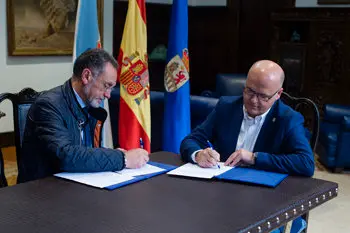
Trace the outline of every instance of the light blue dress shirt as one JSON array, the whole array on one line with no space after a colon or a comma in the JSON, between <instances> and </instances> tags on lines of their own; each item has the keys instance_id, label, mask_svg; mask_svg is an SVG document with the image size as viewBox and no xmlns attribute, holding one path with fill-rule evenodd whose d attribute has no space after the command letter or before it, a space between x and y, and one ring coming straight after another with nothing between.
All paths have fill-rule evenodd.
<instances>
[{"instance_id":1,"label":"light blue dress shirt","mask_svg":"<svg viewBox=\"0 0 350 233\"><path fill-rule=\"evenodd\" d=\"M266 117L269 112L271 108L269 108L266 112L261 115L257 116L253 118L249 116L246 109L244 105L243 106L243 110L244 116L241 125L240 131L237 142L236 147L236 151L240 149L244 149L248 151L253 152L253 151L256 141ZM202 150L198 150L191 154L192 161L193 160L196 164L195 157L196 153Z\"/></svg>"}]
</instances>

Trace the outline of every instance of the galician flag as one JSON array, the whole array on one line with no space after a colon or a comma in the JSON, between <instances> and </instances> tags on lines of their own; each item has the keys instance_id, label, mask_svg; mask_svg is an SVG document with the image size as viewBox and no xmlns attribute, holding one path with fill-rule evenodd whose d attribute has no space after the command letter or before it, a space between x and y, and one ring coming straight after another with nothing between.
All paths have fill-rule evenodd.
<instances>
[{"instance_id":1,"label":"galician flag","mask_svg":"<svg viewBox=\"0 0 350 233\"><path fill-rule=\"evenodd\" d=\"M167 65L165 69L165 73L164 82L166 91L165 96L164 123L163 146L163 150L172 152L179 153L181 142L185 136L189 134L191 129L190 124L190 97L189 74L189 55L187 47L188 45L188 9L187 0L173 0L171 21L168 44L167 57Z\"/></svg>"},{"instance_id":2,"label":"galician flag","mask_svg":"<svg viewBox=\"0 0 350 233\"><path fill-rule=\"evenodd\" d=\"M89 49L96 48L101 48L100 35L99 31L98 22L97 0L79 0L78 3L76 19L75 35L73 55L73 63L78 56L82 53ZM108 114L108 117L105 122L103 129L103 135L102 137L103 147L113 148L111 128L110 123L108 102L106 98L103 105Z\"/></svg>"},{"instance_id":3,"label":"galician flag","mask_svg":"<svg viewBox=\"0 0 350 233\"><path fill-rule=\"evenodd\" d=\"M79 0L78 5L76 18L75 37L73 55L73 63L77 57L82 53L89 49L96 48L101 48L100 35L98 25L97 1L98 0Z\"/></svg>"},{"instance_id":4,"label":"galician flag","mask_svg":"<svg viewBox=\"0 0 350 233\"><path fill-rule=\"evenodd\" d=\"M118 60L120 67L118 74L120 85L119 133L119 146L127 150L142 147L150 153L151 120L150 117L150 99L149 92L150 88L149 81L148 65L146 15L145 0L129 0L128 9Z\"/></svg>"}]
</instances>

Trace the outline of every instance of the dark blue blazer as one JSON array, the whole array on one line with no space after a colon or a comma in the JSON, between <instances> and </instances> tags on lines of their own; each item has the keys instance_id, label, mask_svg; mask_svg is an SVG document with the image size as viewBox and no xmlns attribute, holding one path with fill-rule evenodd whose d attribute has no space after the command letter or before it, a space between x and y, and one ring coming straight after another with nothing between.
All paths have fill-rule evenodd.
<instances>
[{"instance_id":1,"label":"dark blue blazer","mask_svg":"<svg viewBox=\"0 0 350 233\"><path fill-rule=\"evenodd\" d=\"M283 103L281 100L277 100L271 108L266 117L255 144L253 152L258 152L256 161L253 167L264 170L290 174L295 175L312 176L314 172L314 160L313 153L305 134L304 119L302 115ZM187 162L192 162L191 158L191 154L197 150L203 149L208 147L206 141L209 140L213 144L214 148L221 156L221 161L226 161L229 156L235 151L243 117L243 98L235 96L225 97L221 97L216 107L203 123L193 130L193 132L182 140L180 149L183 160Z\"/></svg>"}]
</instances>

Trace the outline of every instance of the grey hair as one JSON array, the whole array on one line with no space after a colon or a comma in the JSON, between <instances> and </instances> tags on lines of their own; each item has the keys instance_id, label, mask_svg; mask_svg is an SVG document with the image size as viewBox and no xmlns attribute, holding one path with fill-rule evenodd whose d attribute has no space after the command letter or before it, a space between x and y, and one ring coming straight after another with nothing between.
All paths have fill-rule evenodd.
<instances>
[{"instance_id":1,"label":"grey hair","mask_svg":"<svg viewBox=\"0 0 350 233\"><path fill-rule=\"evenodd\" d=\"M118 69L119 66L117 62L114 58L114 57L104 50L102 49L96 48L94 49L90 49L81 54L75 61L74 63L73 70L73 77L80 78L82 74L83 70L87 68L91 70L94 79L100 75L105 71L105 64L110 63L114 68Z\"/></svg>"}]
</instances>

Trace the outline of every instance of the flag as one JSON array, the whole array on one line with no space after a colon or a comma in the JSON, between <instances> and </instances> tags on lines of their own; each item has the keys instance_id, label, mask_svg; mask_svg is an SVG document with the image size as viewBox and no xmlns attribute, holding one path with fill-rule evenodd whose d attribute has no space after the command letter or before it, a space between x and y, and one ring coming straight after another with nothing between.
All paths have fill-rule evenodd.
<instances>
[{"instance_id":1,"label":"flag","mask_svg":"<svg viewBox=\"0 0 350 233\"><path fill-rule=\"evenodd\" d=\"M165 99L163 145L163 150L172 152L179 153L181 142L185 136L189 134L191 129L190 124L190 97L189 74L189 56L187 47L188 43L188 9L187 0L175 0L173 1L167 54L167 65L165 69L164 82L166 91L165 95Z\"/></svg>"},{"instance_id":2,"label":"flag","mask_svg":"<svg viewBox=\"0 0 350 233\"><path fill-rule=\"evenodd\" d=\"M78 3L76 19L75 34L74 46L73 55L73 63L77 57L82 53L89 49L96 48L101 48L99 28L98 27L97 1L98 0L79 0Z\"/></svg>"},{"instance_id":3,"label":"flag","mask_svg":"<svg viewBox=\"0 0 350 233\"><path fill-rule=\"evenodd\" d=\"M146 17L145 0L129 0L128 9L122 40L119 53L118 60L120 67L118 74L120 86L119 131L119 146L127 150L142 147L150 153L151 118L150 113L150 99L149 92L150 88L149 81L148 65L147 46L147 38Z\"/></svg>"},{"instance_id":4,"label":"flag","mask_svg":"<svg viewBox=\"0 0 350 233\"><path fill-rule=\"evenodd\" d=\"M97 0L79 0L78 3L76 19L75 34L74 46L73 55L73 63L78 56L82 53L89 49L96 48L101 48L100 35L98 25ZM103 106L107 112L108 116L105 122L103 130L102 142L102 146L112 148L113 146L111 128L110 123L108 103L107 99L104 100Z\"/></svg>"}]
</instances>

